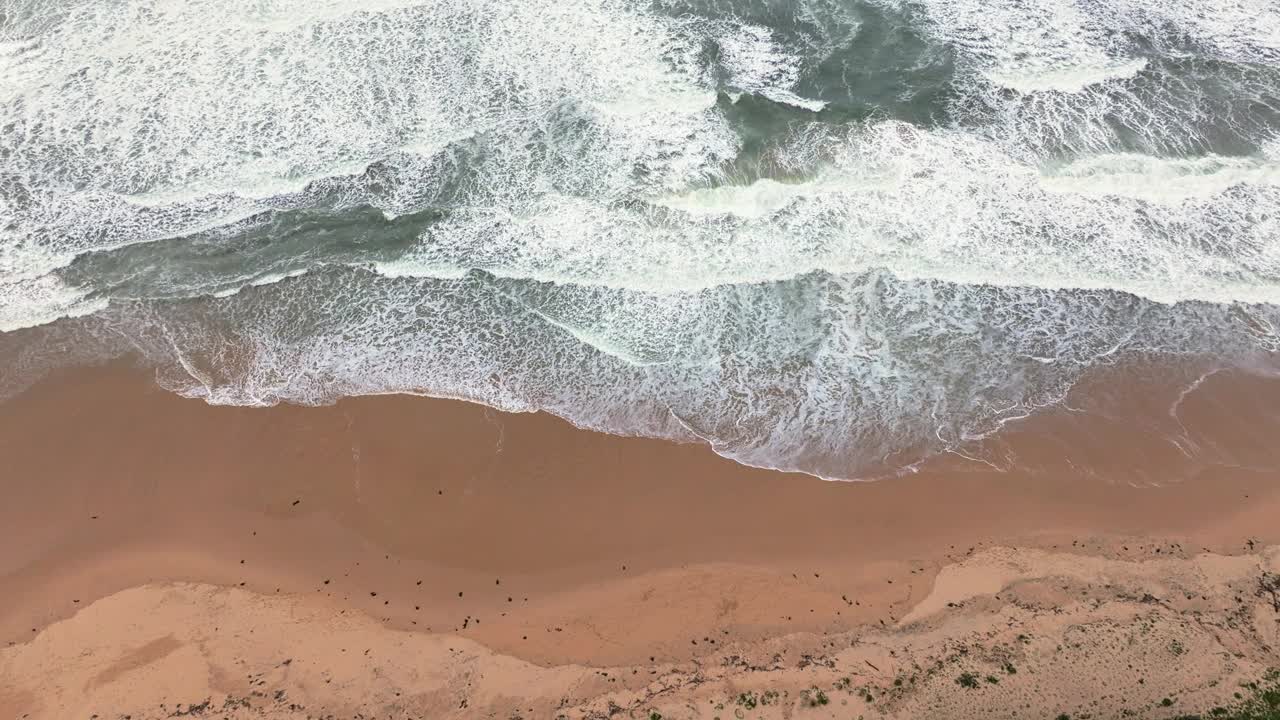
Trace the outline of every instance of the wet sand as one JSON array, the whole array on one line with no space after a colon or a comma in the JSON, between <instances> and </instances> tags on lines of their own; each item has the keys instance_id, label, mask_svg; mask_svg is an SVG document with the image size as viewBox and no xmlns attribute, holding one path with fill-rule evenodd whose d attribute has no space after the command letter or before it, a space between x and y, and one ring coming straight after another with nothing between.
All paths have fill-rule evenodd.
<instances>
[{"instance_id":1,"label":"wet sand","mask_svg":"<svg viewBox=\"0 0 1280 720\"><path fill-rule=\"evenodd\" d=\"M5 501L0 512L0 717L165 717L208 701L219 717L587 717L614 708L633 717L729 717L744 708L725 699L776 687L778 703L749 708L749 717L802 707L814 685L886 716L973 705L1015 709L1055 691L1064 708L1108 696L1096 683L1128 683L1127 699L1183 682L1186 702L1217 702L1233 682L1279 662L1269 599L1254 587L1278 567L1270 546L1280 542L1280 465L1271 458L1280 382L1223 375L1209 378L1179 403L1177 420L1194 445L1223 447L1235 463L1192 465L1179 448L1135 429L1062 412L1014 426L988 446L1033 471L1004 471L951 455L914 474L874 483L844 483L742 467L699 446L591 433L544 414L511 415L459 401L393 396L349 399L328 407L228 408L177 397L155 387L146 373L117 365L58 373L0 407ZM1009 652L1043 672L1006 674L976 691L955 682L956 668L982 657L984 674ZM1145 622L1157 628L1113 653L1091 637L1059 651L1072 627L1136 627ZM1155 663L1149 641L1195 650L1175 663ZM1124 673L1090 658L1103 654L1148 664L1142 673ZM834 702L809 709L846 718L850 706ZM854 677L884 685L869 704ZM1053 668L1078 673L1069 687Z\"/></svg>"}]
</instances>

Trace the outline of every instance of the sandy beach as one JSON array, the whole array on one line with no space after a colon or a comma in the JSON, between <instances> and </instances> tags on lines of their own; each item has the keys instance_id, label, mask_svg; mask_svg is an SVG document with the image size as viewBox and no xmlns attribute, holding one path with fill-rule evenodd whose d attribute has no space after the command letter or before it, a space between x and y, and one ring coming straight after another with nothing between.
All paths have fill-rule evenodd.
<instances>
[{"instance_id":1,"label":"sandy beach","mask_svg":"<svg viewBox=\"0 0 1280 720\"><path fill-rule=\"evenodd\" d=\"M1239 683L1258 679L1280 662L1280 610L1267 585L1280 570L1280 484L1274 471L1217 466L1168 485L1072 474L1068 469L1004 473L958 457L933 462L916 474L875 482L836 482L743 467L698 446L593 433L543 414L505 414L460 401L403 396L352 398L327 407L218 408L160 390L146 373L117 365L60 372L0 407L0 437L8 496L0 511L6 538L0 560L0 717L24 718L213 716L218 717L792 717L1050 717L1068 715L1167 717L1229 703ZM1224 377L1199 389L1181 411L1189 429L1222 427L1214 413L1248 394L1263 408L1274 381ZM1057 457L1035 438L1070 430L1046 416L998 440L1049 469ZM1102 434L1091 450L1098 458L1143 445L1131 436Z\"/></svg>"},{"instance_id":2,"label":"sandy beach","mask_svg":"<svg viewBox=\"0 0 1280 720\"><path fill-rule=\"evenodd\" d=\"M0 0L0 720L1251 720L1280 720L1280 0Z\"/></svg>"}]
</instances>

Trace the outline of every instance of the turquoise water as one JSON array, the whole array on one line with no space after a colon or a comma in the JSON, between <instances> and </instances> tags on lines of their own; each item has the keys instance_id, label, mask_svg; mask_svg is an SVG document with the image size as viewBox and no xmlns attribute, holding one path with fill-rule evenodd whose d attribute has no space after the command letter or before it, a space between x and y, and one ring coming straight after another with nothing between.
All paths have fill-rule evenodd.
<instances>
[{"instance_id":1,"label":"turquoise water","mask_svg":"<svg viewBox=\"0 0 1280 720\"><path fill-rule=\"evenodd\" d=\"M1173 386L1222 367L1273 373L1280 311L1280 7L1263 0L930 0L434 2L305 0L0 2L0 348L5 350L4 390L11 393L54 365L135 354L173 391L223 404L325 403L350 394L406 392L470 399L508 410L547 410L596 430L700 441L741 462L844 478L900 469L1060 402L1088 371L1117 363L1174 361Z\"/></svg>"}]
</instances>

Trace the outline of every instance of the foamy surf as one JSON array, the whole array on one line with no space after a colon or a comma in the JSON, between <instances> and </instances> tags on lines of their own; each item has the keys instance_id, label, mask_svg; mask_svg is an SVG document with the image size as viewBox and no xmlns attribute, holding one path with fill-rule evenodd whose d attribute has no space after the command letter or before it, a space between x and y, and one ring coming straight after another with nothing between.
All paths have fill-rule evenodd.
<instances>
[{"instance_id":1,"label":"foamy surf","mask_svg":"<svg viewBox=\"0 0 1280 720\"><path fill-rule=\"evenodd\" d=\"M1154 362L1204 369L1273 367L1280 300L1280 181L1274 142L1280 130L1280 16L1271 3L1061 0L756 4L726 0L532 2L387 0L361 5L283 1L69 4L50 14L39 4L10 0L0 41L0 155L1 340L24 344L22 374L73 346L80 357L141 355L173 391L224 404L319 403L354 394L408 392L467 398L508 410L549 410L587 428L700 442L737 461L839 478L900 470L1062 402L1084 376L1119 363Z\"/></svg>"},{"instance_id":2,"label":"foamy surf","mask_svg":"<svg viewBox=\"0 0 1280 720\"><path fill-rule=\"evenodd\" d=\"M1191 200L1208 198L1226 193L1236 187L1274 187L1280 184L1280 162L1265 156L1240 158L1209 156L1191 159L1165 159L1133 154L1092 156L1048 171L1042 181L1045 186L1059 192L1127 197L1160 204L1178 204Z\"/></svg>"},{"instance_id":3,"label":"foamy surf","mask_svg":"<svg viewBox=\"0 0 1280 720\"><path fill-rule=\"evenodd\" d=\"M10 281L0 281L0 333L42 325L61 319L81 317L107 308L109 301L106 297L92 297L88 289L70 287L52 275L44 275L33 279Z\"/></svg>"},{"instance_id":4,"label":"foamy surf","mask_svg":"<svg viewBox=\"0 0 1280 720\"><path fill-rule=\"evenodd\" d=\"M1087 87L1101 84L1114 80L1125 80L1133 78L1147 66L1146 60L1140 58L1133 60L1104 61L1099 63L1064 67L1030 68L1013 68L987 71L985 75L995 84L1029 94L1041 91L1080 92Z\"/></svg>"}]
</instances>

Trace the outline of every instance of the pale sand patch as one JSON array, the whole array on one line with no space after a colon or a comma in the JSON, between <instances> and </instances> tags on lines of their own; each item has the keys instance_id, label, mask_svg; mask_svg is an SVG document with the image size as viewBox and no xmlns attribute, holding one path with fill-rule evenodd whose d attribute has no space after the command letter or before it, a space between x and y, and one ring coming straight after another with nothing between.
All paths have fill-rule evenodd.
<instances>
[{"instance_id":1,"label":"pale sand patch","mask_svg":"<svg viewBox=\"0 0 1280 720\"><path fill-rule=\"evenodd\" d=\"M930 594L901 619L900 624L907 624L926 617L950 605L957 605L976 597L995 594L1014 585L1031 580L1059 577L1110 587L1124 581L1140 583L1147 592L1156 592L1155 597L1166 597L1173 593L1186 593L1190 587L1238 582L1247 577L1257 578L1261 572L1280 573L1280 554L1273 549L1260 556L1225 556L1207 553L1196 554L1190 561L1169 559L1136 562L1062 553L1054 553L1032 548L993 548L962 563L946 567L937 576Z\"/></svg>"},{"instance_id":2,"label":"pale sand patch","mask_svg":"<svg viewBox=\"0 0 1280 720\"><path fill-rule=\"evenodd\" d=\"M373 717L468 718L649 717L654 711L667 718L889 717L1038 717L1048 710L1113 718L1126 709L1143 717L1163 717L1227 703L1238 683L1257 678L1278 661L1280 613L1250 591L1261 574L1280 565L1280 547L1256 554L1139 561L998 547L942 569L933 592L908 615L925 619L896 628L863 626L838 634L795 633L760 641L736 642L692 661L597 667L572 664L546 667L491 651L479 643L454 635L399 631L324 598L262 595L238 589L188 583L148 585L110 595L44 630L34 640L0 651L0 711L17 718L214 716L232 718ZM680 603L679 584L692 578L669 575L642 578L654 590ZM1001 574L1000 598L969 593L972 577ZM598 588L625 606L630 588ZM966 671L979 681L975 690L955 682ZM700 568L700 579L713 578L722 569Z\"/></svg>"}]
</instances>

